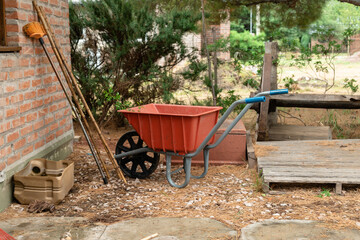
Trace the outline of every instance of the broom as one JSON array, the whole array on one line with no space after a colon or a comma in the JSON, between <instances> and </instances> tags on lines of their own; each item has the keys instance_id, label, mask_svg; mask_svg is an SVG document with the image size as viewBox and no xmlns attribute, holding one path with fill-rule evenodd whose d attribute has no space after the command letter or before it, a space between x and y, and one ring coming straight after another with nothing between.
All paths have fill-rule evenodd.
<instances>
[{"instance_id":1,"label":"broom","mask_svg":"<svg viewBox=\"0 0 360 240\"><path fill-rule=\"evenodd\" d=\"M64 92L69 103L75 115L78 120L87 141L91 151L99 170L105 184L109 183L108 182L108 177L109 175L106 168L104 163L101 158L99 159L96 153L97 151L94 150L94 145L91 141L90 139L87 132L75 107L72 102L70 97L67 92L61 80L59 73L58 73L54 64L46 48L45 43L42 37L46 34L45 33L43 26L38 22L32 22L27 24L23 27L23 31L31 38L39 39L40 42L44 50L53 69ZM106 176L102 168L103 166L106 172ZM81 109L78 110L81 111ZM100 153L99 156L100 158Z\"/></svg>"},{"instance_id":2,"label":"broom","mask_svg":"<svg viewBox=\"0 0 360 240\"><path fill-rule=\"evenodd\" d=\"M0 228L0 240L15 240L15 238L14 238Z\"/></svg>"}]
</instances>

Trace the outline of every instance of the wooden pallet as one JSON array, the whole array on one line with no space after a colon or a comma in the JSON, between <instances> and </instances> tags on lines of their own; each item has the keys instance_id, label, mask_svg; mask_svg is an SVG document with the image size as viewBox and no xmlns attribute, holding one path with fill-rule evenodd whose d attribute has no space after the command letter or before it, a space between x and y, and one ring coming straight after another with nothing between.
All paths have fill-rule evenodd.
<instances>
[{"instance_id":1,"label":"wooden pallet","mask_svg":"<svg viewBox=\"0 0 360 240\"><path fill-rule=\"evenodd\" d=\"M304 126L288 125L274 124L269 129L269 141L280 141L303 140L332 140L332 135L331 128L328 126Z\"/></svg>"},{"instance_id":2,"label":"wooden pallet","mask_svg":"<svg viewBox=\"0 0 360 240\"><path fill-rule=\"evenodd\" d=\"M336 193L341 195L342 184L360 184L360 139L350 139L346 140L325 140L287 141L257 142L256 149L259 173L261 173L263 178L263 191L268 192L270 183L327 183L336 184Z\"/></svg>"}]
</instances>

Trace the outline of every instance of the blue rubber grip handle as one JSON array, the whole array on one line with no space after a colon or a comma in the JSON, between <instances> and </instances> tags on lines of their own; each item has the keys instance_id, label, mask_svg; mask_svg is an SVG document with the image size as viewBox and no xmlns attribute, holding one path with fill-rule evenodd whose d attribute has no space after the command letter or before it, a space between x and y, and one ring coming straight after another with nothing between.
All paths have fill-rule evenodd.
<instances>
[{"instance_id":1,"label":"blue rubber grip handle","mask_svg":"<svg viewBox=\"0 0 360 240\"><path fill-rule=\"evenodd\" d=\"M263 96L259 97L247 98L245 100L246 103L252 103L261 102L265 102L266 100L267 99Z\"/></svg>"},{"instance_id":2,"label":"blue rubber grip handle","mask_svg":"<svg viewBox=\"0 0 360 240\"><path fill-rule=\"evenodd\" d=\"M286 94L288 93L288 89L279 89L277 90L270 90L270 95L273 95Z\"/></svg>"}]
</instances>

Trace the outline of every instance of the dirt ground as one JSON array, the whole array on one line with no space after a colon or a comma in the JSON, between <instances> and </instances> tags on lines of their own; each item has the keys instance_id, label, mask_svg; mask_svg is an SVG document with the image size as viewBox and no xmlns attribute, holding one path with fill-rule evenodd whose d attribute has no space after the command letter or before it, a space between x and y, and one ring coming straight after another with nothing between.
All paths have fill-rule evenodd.
<instances>
[{"instance_id":1,"label":"dirt ground","mask_svg":"<svg viewBox=\"0 0 360 240\"><path fill-rule=\"evenodd\" d=\"M187 187L183 189L177 189L170 186L165 178L165 166L161 164L155 172L147 179L141 180L127 178L128 184L126 185L116 177L114 170L109 161L108 166L112 177L110 184L104 185L83 136L79 142L74 143L74 150L69 159L75 162L75 185L67 197L58 205L53 213L27 213L27 206L14 203L0 215L0 221L9 218L39 216L65 216L88 217L91 222L98 222L111 223L132 218L155 217L206 217L218 220L240 232L241 228L253 223L267 219L298 219L323 221L325 226L332 228L360 228L359 204L360 188L355 186L344 186L344 196L335 195L332 185L275 185L271 187L277 194L265 194L260 191L261 183L255 171L246 168L246 164L238 166L210 166L208 175L202 179L192 179ZM111 148L114 149L118 138L129 129L107 128L103 132ZM244 119L250 128L253 123L253 117L251 113ZM201 173L202 168L198 166L192 168L193 173ZM330 191L329 197L320 193L325 190ZM77 126L75 126L76 135L82 135ZM101 154L105 156L105 150Z\"/></svg>"}]
</instances>

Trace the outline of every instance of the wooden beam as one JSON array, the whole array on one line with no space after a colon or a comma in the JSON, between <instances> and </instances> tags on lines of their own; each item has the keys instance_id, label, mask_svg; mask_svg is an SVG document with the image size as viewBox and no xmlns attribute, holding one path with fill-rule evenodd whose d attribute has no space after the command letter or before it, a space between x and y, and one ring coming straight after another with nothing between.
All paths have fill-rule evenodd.
<instances>
[{"instance_id":1,"label":"wooden beam","mask_svg":"<svg viewBox=\"0 0 360 240\"><path fill-rule=\"evenodd\" d=\"M6 46L6 28L5 11L5 0L0 0L0 46Z\"/></svg>"},{"instance_id":2,"label":"wooden beam","mask_svg":"<svg viewBox=\"0 0 360 240\"><path fill-rule=\"evenodd\" d=\"M270 97L270 110L277 107L290 107L313 108L336 109L360 109L360 95L351 95L321 94L289 94L287 95L274 95ZM256 103L251 107L259 113L260 104Z\"/></svg>"},{"instance_id":3,"label":"wooden beam","mask_svg":"<svg viewBox=\"0 0 360 240\"><path fill-rule=\"evenodd\" d=\"M19 46L0 46L0 52L17 52L21 50L23 48Z\"/></svg>"},{"instance_id":4,"label":"wooden beam","mask_svg":"<svg viewBox=\"0 0 360 240\"><path fill-rule=\"evenodd\" d=\"M338 109L360 109L360 96L345 95L313 94L289 94L285 96L281 95L275 95L271 96L271 102L275 100L275 105L278 107L292 107L315 108Z\"/></svg>"}]
</instances>

